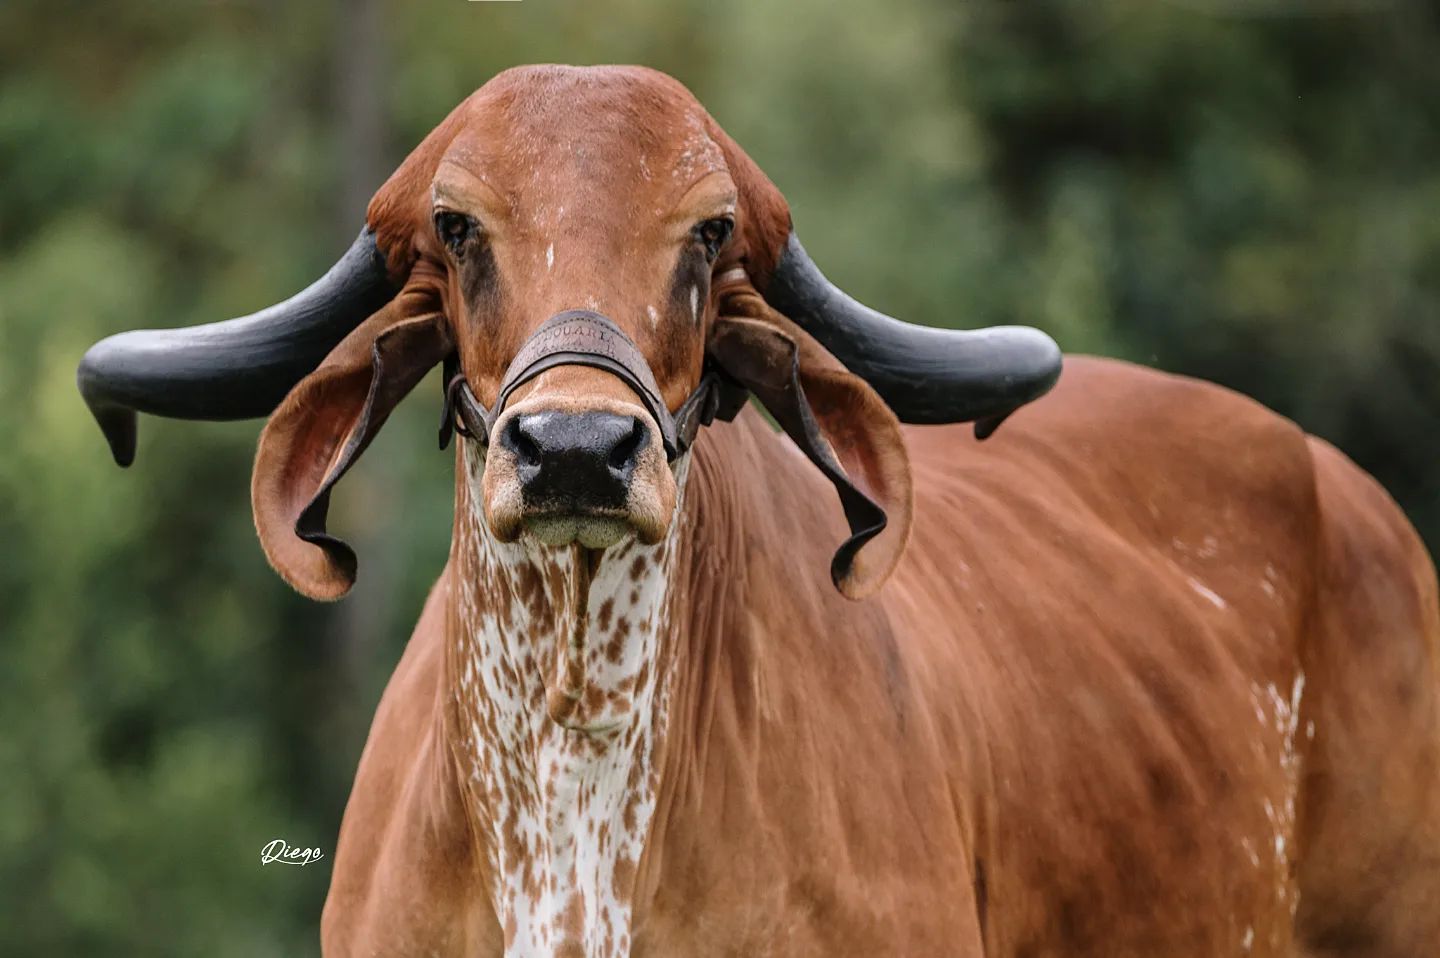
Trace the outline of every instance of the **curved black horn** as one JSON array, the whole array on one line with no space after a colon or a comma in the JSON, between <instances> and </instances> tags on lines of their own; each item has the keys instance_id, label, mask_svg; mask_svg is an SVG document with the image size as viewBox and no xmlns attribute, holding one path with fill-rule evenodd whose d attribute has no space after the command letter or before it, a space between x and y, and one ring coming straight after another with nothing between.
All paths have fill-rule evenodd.
<instances>
[{"instance_id":1,"label":"curved black horn","mask_svg":"<svg viewBox=\"0 0 1440 958\"><path fill-rule=\"evenodd\" d=\"M831 283L810 258L793 231L763 296L770 305L809 332L852 372L869 382L903 422L923 424L977 421L977 434L984 438L1009 413L1046 393L1058 379L1063 361L1060 349L1048 335L1031 327L1005 326L969 331L911 325L868 308Z\"/></svg>"},{"instance_id":2,"label":"curved black horn","mask_svg":"<svg viewBox=\"0 0 1440 958\"><path fill-rule=\"evenodd\" d=\"M77 383L84 399L102 429L117 464L128 467L135 454L136 411L173 418L225 421L267 416L299 380L311 372L345 335L392 299L398 290L388 278L384 256L378 249L373 232L367 226L340 260L317 282L283 302L248 316L189 328L129 331L109 337L89 348L78 367Z\"/></svg>"}]
</instances>

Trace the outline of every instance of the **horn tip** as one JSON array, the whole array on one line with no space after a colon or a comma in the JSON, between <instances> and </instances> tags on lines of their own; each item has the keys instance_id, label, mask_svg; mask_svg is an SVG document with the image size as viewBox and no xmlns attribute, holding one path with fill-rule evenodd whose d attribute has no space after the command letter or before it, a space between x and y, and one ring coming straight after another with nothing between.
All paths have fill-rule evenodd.
<instances>
[{"instance_id":1,"label":"horn tip","mask_svg":"<svg viewBox=\"0 0 1440 958\"><path fill-rule=\"evenodd\" d=\"M105 437L115 463L122 468L130 466L134 460L137 442L137 417L134 410L107 399L104 387L107 357L113 345L108 338L90 347L78 367L76 376L78 389Z\"/></svg>"},{"instance_id":2,"label":"horn tip","mask_svg":"<svg viewBox=\"0 0 1440 958\"><path fill-rule=\"evenodd\" d=\"M1020 372L1019 378L1030 386L1031 394L1024 401L1031 401L1048 393L1058 381L1063 370L1064 356L1062 349L1053 337L1039 329L1027 326L993 327L993 332L1003 335L1012 346L1012 357Z\"/></svg>"},{"instance_id":3,"label":"horn tip","mask_svg":"<svg viewBox=\"0 0 1440 958\"><path fill-rule=\"evenodd\" d=\"M92 410L104 436L117 466L127 469L133 462L136 454L137 438L137 417L133 410L117 408L106 410Z\"/></svg>"},{"instance_id":4,"label":"horn tip","mask_svg":"<svg viewBox=\"0 0 1440 958\"><path fill-rule=\"evenodd\" d=\"M106 440L116 465L122 468L129 467L134 461L137 443L137 430L136 415L132 410L117 408L109 409L93 409L92 412Z\"/></svg>"}]
</instances>

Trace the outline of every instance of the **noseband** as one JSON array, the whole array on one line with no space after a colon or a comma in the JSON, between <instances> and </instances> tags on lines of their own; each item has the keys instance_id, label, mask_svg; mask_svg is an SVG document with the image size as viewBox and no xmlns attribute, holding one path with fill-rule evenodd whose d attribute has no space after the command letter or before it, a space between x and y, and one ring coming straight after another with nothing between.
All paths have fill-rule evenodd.
<instances>
[{"instance_id":1,"label":"noseband","mask_svg":"<svg viewBox=\"0 0 1440 958\"><path fill-rule=\"evenodd\" d=\"M488 445L494 425L514 390L552 367L578 365L600 369L615 375L635 393L659 427L667 460L672 462L688 450L700 429L717 418L730 422L747 400L747 391L707 359L699 384L672 415L664 402L650 366L634 342L610 319L594 311L573 310L558 313L540 326L522 346L504 374L494 405L488 408L479 401L459 366L458 355L453 353L444 361L445 399L439 439L442 450L447 446L454 431Z\"/></svg>"},{"instance_id":2,"label":"noseband","mask_svg":"<svg viewBox=\"0 0 1440 958\"><path fill-rule=\"evenodd\" d=\"M698 385L672 415L663 400L652 371L635 343L610 319L594 311L572 310L553 315L526 340L504 374L494 405L488 408L478 401L453 352L444 360L445 398L439 437L442 450L456 432L488 445L496 422L514 391L546 370L565 365L587 366L607 371L620 379L636 394L659 427L667 459L671 463L690 448L700 428L718 419L732 422L753 392L788 436L836 488L852 535L836 551L831 568L832 580L838 583L848 575L859 548L886 528L886 512L869 495L851 482L818 426L801 384L797 348L792 341L784 367L756 373L741 344L731 343L723 335L709 345Z\"/></svg>"}]
</instances>

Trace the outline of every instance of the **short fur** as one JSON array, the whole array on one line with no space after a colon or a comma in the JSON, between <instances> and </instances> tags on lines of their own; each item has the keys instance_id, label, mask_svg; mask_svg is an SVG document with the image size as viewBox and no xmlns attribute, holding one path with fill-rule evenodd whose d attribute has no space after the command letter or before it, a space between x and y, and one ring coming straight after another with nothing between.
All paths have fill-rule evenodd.
<instances>
[{"instance_id":1,"label":"short fur","mask_svg":"<svg viewBox=\"0 0 1440 958\"><path fill-rule=\"evenodd\" d=\"M1393 502L1344 457L1253 402L1217 387L1114 362L1073 358L1057 390L980 445L965 427L901 427L866 386L758 301L790 227L783 198L677 82L647 70L541 67L503 73L447 117L376 196L369 215L396 278L440 315L482 402L519 346L547 315L575 306L606 311L642 348L672 409L695 387L707 338L730 322L755 344L799 342L804 386L835 454L890 510L895 527L868 547L847 601L824 581L831 551L847 533L830 485L753 410L709 429L674 469L652 460L637 480L633 521L646 532L601 554L527 538L503 453L462 440L459 451L451 554L378 711L342 827L322 932L327 956L790 956L1283 956L1395 958L1440 954L1440 610L1431 560ZM370 346L398 314L361 330L276 413L256 459L256 518L270 559L301 590L325 597L347 588L352 570L322 565L288 531L362 416ZM606 374L557 368L515 396L528 409L644 410ZM693 222L733 207L737 235L692 294L674 289ZM439 203L482 222L484 253L446 252L429 223Z\"/></svg>"}]
</instances>

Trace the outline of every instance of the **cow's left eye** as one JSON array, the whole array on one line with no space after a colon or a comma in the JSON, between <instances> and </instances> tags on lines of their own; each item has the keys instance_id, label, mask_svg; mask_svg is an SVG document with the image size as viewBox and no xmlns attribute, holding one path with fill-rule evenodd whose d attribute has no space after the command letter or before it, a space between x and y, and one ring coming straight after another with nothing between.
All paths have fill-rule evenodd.
<instances>
[{"instance_id":1,"label":"cow's left eye","mask_svg":"<svg viewBox=\"0 0 1440 958\"><path fill-rule=\"evenodd\" d=\"M464 245L476 232L477 224L474 219L463 214L443 210L435 212L435 226L438 237L457 257Z\"/></svg>"},{"instance_id":2,"label":"cow's left eye","mask_svg":"<svg viewBox=\"0 0 1440 958\"><path fill-rule=\"evenodd\" d=\"M727 217L708 219L695 226L695 235L705 248L709 261L713 262L718 256L733 232L734 226L733 220Z\"/></svg>"}]
</instances>

